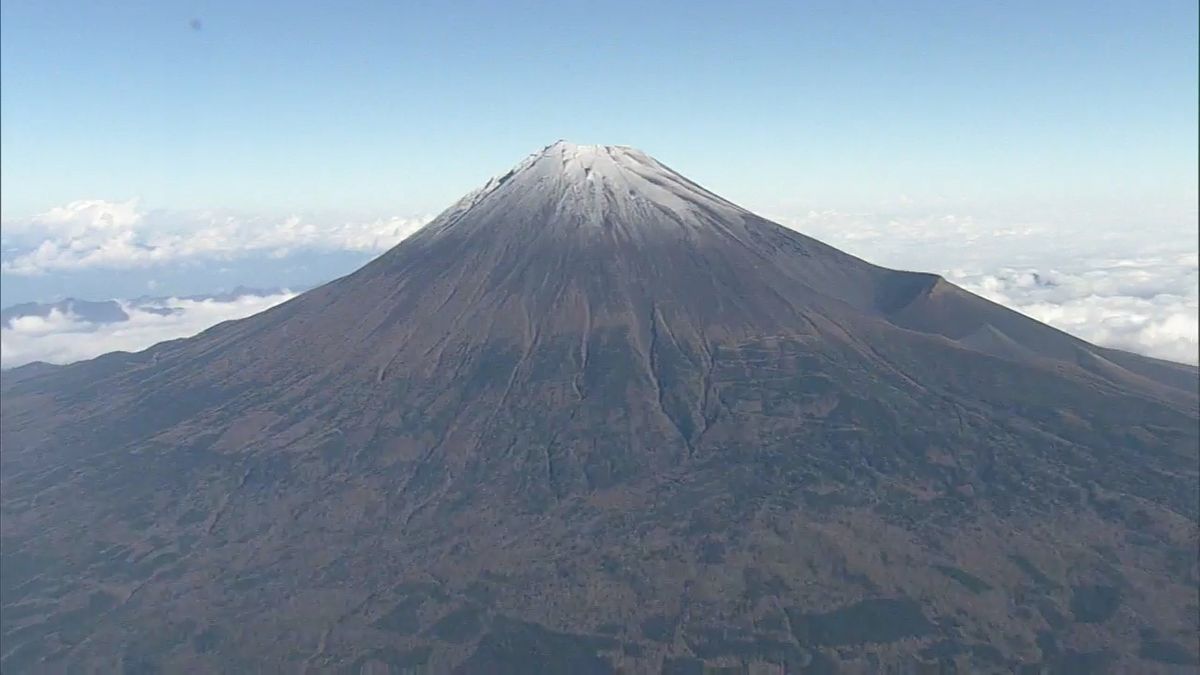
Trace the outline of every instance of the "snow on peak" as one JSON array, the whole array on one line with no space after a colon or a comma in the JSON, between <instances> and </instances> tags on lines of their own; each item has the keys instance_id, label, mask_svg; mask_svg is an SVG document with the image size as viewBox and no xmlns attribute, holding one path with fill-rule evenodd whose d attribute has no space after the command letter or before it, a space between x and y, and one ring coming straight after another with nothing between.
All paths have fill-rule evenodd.
<instances>
[{"instance_id":1,"label":"snow on peak","mask_svg":"<svg viewBox=\"0 0 1200 675\"><path fill-rule=\"evenodd\" d=\"M582 145L560 140L534 155L533 165L543 161L550 163L552 170L555 162L566 177L576 179L593 180L593 172L612 177L623 170L636 170L647 167L666 170L642 151L628 146L606 145Z\"/></svg>"},{"instance_id":2,"label":"snow on peak","mask_svg":"<svg viewBox=\"0 0 1200 675\"><path fill-rule=\"evenodd\" d=\"M702 207L726 212L745 213L742 209L705 190L638 149L629 146L576 144L562 139L528 157L510 172L494 180L493 190L506 183L513 183L513 189L530 190L551 190L565 194L560 202L561 208L590 213L598 219L614 211L628 215L632 211L644 210L650 205L669 209L683 215Z\"/></svg>"},{"instance_id":3,"label":"snow on peak","mask_svg":"<svg viewBox=\"0 0 1200 675\"><path fill-rule=\"evenodd\" d=\"M540 153L534 155L550 155L562 158L582 161L609 160L618 160L621 156L635 155L646 157L645 153L629 146L617 145L577 144L564 140L560 140L543 149Z\"/></svg>"},{"instance_id":4,"label":"snow on peak","mask_svg":"<svg viewBox=\"0 0 1200 675\"><path fill-rule=\"evenodd\" d=\"M448 226L470 211L494 220L502 214L552 214L569 222L585 222L598 225L616 223L627 229L662 221L665 213L673 213L672 222L698 223L718 213L739 220L748 212L702 188L636 148L617 145L586 145L560 140L530 155L506 173L492 178L480 188L467 195L436 220ZM436 225L432 230L444 229Z\"/></svg>"}]
</instances>

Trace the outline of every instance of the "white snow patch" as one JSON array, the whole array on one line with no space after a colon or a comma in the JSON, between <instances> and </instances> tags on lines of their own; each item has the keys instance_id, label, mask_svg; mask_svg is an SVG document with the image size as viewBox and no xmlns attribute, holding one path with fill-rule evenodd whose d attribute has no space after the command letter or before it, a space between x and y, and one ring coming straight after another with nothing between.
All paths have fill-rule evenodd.
<instances>
[{"instance_id":1,"label":"white snow patch","mask_svg":"<svg viewBox=\"0 0 1200 675\"><path fill-rule=\"evenodd\" d=\"M646 233L634 231L650 224L672 222L680 226L700 227L701 221L718 214L722 220L739 222L750 213L698 186L638 149L616 145L584 145L559 141L529 156L507 173L492 178L480 188L466 195L436 219L427 229L427 233L435 236L451 227L467 212L479 209L474 215L491 222L535 220L550 207L560 223L618 224L629 236L641 236ZM664 210L673 212L673 218L663 214Z\"/></svg>"}]
</instances>

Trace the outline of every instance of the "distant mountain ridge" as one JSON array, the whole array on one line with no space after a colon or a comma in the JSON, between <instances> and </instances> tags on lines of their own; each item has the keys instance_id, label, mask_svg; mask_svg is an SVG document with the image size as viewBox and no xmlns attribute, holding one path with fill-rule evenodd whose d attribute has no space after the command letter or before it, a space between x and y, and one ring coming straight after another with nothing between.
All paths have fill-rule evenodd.
<instances>
[{"instance_id":1,"label":"distant mountain ridge","mask_svg":"<svg viewBox=\"0 0 1200 675\"><path fill-rule=\"evenodd\" d=\"M53 312L73 315L83 321L99 324L118 323L130 319L123 307L123 302L143 310L158 313L171 313L171 308L161 306L173 300L180 300L229 302L245 296L256 296L260 297L282 293L284 288L263 289L238 286L229 291L222 291L211 294L199 294L183 296L157 296L145 295L127 300L112 299L104 300L87 300L75 298L67 298L53 302L30 302L15 304L0 310L0 325L10 327L13 320L28 316L48 317Z\"/></svg>"},{"instance_id":2,"label":"distant mountain ridge","mask_svg":"<svg viewBox=\"0 0 1200 675\"><path fill-rule=\"evenodd\" d=\"M362 269L252 317L215 326L199 335L59 368L16 369L3 380L0 472L3 669L222 672L691 673L716 672L1177 672L1197 664L1199 450L1197 368L1100 348L966 292L938 276L880 268L750 213L633 148L558 143L546 147L453 205L430 224Z\"/></svg>"}]
</instances>

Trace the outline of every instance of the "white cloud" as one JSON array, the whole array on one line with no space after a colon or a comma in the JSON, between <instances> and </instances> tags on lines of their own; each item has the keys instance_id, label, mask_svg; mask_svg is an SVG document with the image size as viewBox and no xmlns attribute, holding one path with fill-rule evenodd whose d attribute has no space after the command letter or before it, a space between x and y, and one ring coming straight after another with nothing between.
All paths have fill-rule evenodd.
<instances>
[{"instance_id":1,"label":"white cloud","mask_svg":"<svg viewBox=\"0 0 1200 675\"><path fill-rule=\"evenodd\" d=\"M63 206L56 207L28 221L14 223L14 226L32 229L43 229L55 234L71 236L80 236L90 231L120 231L134 227L143 219L137 198L124 202L111 202L103 200L78 200Z\"/></svg>"},{"instance_id":2,"label":"white cloud","mask_svg":"<svg viewBox=\"0 0 1200 675\"><path fill-rule=\"evenodd\" d=\"M1172 262L1127 260L1106 268L1095 268L1082 273L1066 273L1056 270L1002 270L997 273L949 277L971 291L1094 343L1148 354L1181 362L1197 363L1197 351L1200 340L1200 308L1197 299L1197 268L1194 260L1185 257Z\"/></svg>"},{"instance_id":3,"label":"white cloud","mask_svg":"<svg viewBox=\"0 0 1200 675\"><path fill-rule=\"evenodd\" d=\"M178 299L174 298L147 304L120 303L129 317L127 321L104 324L91 323L73 314L54 310L47 316L25 316L14 319L0 330L0 367L9 368L36 361L63 364L91 358L113 351L139 351L162 341L193 335L223 321L247 317L290 299L297 294L286 292L265 296L246 295L230 301Z\"/></svg>"},{"instance_id":4,"label":"white cloud","mask_svg":"<svg viewBox=\"0 0 1200 675\"><path fill-rule=\"evenodd\" d=\"M321 222L294 215L279 220L212 211L143 211L136 200L121 202L86 200L76 201L23 221L6 221L3 225L3 258L0 269L5 274L30 275L86 269L130 269L194 260L233 259L259 253L278 258L300 251L336 251L383 252L427 223L429 217L392 217L350 222Z\"/></svg>"},{"instance_id":5,"label":"white cloud","mask_svg":"<svg viewBox=\"0 0 1200 675\"><path fill-rule=\"evenodd\" d=\"M1096 228L1083 224L1073 226L1046 222L998 222L956 214L932 215L910 212L893 215L812 210L803 216L777 219L781 223L878 264L896 268L936 272L971 291L1096 344L1194 364L1198 362L1200 313L1196 226Z\"/></svg>"}]
</instances>

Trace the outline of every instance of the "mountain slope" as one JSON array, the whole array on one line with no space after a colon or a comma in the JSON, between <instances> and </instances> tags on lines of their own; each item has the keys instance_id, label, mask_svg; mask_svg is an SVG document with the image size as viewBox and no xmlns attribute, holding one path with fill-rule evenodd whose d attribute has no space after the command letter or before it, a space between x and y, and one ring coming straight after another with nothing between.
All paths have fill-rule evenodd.
<instances>
[{"instance_id":1,"label":"mountain slope","mask_svg":"<svg viewBox=\"0 0 1200 675\"><path fill-rule=\"evenodd\" d=\"M359 271L260 314L148 350L4 379L2 463L3 667L9 669L311 670L469 672L694 672L697 667L779 665L815 672L911 667L918 662L1005 672L1018 668L1154 670L1196 658L1197 370L1095 347L927 275L879 268L745 212L634 149L559 142L462 199L414 236Z\"/></svg>"}]
</instances>

